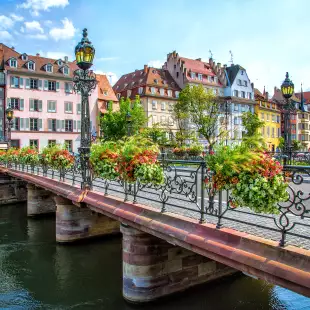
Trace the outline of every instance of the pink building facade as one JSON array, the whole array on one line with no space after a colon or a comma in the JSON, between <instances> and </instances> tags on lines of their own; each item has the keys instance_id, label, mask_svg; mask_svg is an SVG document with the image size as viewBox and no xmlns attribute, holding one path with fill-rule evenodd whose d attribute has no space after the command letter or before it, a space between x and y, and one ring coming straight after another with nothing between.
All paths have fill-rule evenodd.
<instances>
[{"instance_id":1,"label":"pink building facade","mask_svg":"<svg viewBox=\"0 0 310 310\"><path fill-rule=\"evenodd\" d=\"M11 138L12 142L12 146L20 147L29 146L36 146L39 150L52 143L66 144L70 151L77 153L80 143L81 113L81 96L73 91L73 85L72 80L74 71L78 69L74 62L69 62L67 58L57 60L40 57L40 55L33 56L18 53L14 50L2 45L4 53L3 62L4 73L6 78L6 106L3 108L11 107L14 111L14 117ZM92 134L95 136L96 121L98 112L97 101L99 90L95 89L89 98L90 104Z\"/></svg>"}]
</instances>

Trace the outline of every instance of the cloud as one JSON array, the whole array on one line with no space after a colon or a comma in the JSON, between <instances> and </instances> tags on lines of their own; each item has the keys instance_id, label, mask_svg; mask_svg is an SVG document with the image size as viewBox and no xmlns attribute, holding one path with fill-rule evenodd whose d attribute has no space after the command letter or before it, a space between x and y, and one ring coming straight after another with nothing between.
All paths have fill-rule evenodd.
<instances>
[{"instance_id":1,"label":"cloud","mask_svg":"<svg viewBox=\"0 0 310 310\"><path fill-rule=\"evenodd\" d=\"M101 58L96 58L96 61L110 61L118 59L118 57L99 57Z\"/></svg>"},{"instance_id":2,"label":"cloud","mask_svg":"<svg viewBox=\"0 0 310 310\"><path fill-rule=\"evenodd\" d=\"M20 29L21 33L24 33L25 31L24 27L21 27Z\"/></svg>"},{"instance_id":3,"label":"cloud","mask_svg":"<svg viewBox=\"0 0 310 310\"><path fill-rule=\"evenodd\" d=\"M149 67L162 68L162 65L163 67L165 61L159 60L152 60L148 62L148 65Z\"/></svg>"},{"instance_id":4,"label":"cloud","mask_svg":"<svg viewBox=\"0 0 310 310\"><path fill-rule=\"evenodd\" d=\"M24 20L24 17L22 16L17 15L12 13L11 15L10 15L13 20L17 22L20 22Z\"/></svg>"},{"instance_id":5,"label":"cloud","mask_svg":"<svg viewBox=\"0 0 310 310\"><path fill-rule=\"evenodd\" d=\"M40 49L39 54L43 57L54 59L64 59L65 56L69 56L68 53L64 52L54 52L52 51L44 52L41 50ZM70 59L69 60L70 62Z\"/></svg>"},{"instance_id":6,"label":"cloud","mask_svg":"<svg viewBox=\"0 0 310 310\"><path fill-rule=\"evenodd\" d=\"M53 22L50 20L46 20L43 22L45 26L50 27L51 26Z\"/></svg>"},{"instance_id":7,"label":"cloud","mask_svg":"<svg viewBox=\"0 0 310 310\"><path fill-rule=\"evenodd\" d=\"M116 74L112 72L104 72L101 70L94 70L95 74L106 75L109 82L110 82L111 86L112 86L117 82L118 78Z\"/></svg>"},{"instance_id":8,"label":"cloud","mask_svg":"<svg viewBox=\"0 0 310 310\"><path fill-rule=\"evenodd\" d=\"M35 32L37 31L41 33L42 35L44 32L43 28L42 28L40 23L37 21L33 21L31 22L25 22L25 27L28 32Z\"/></svg>"},{"instance_id":9,"label":"cloud","mask_svg":"<svg viewBox=\"0 0 310 310\"><path fill-rule=\"evenodd\" d=\"M27 0L21 4L17 6L19 8L30 9L31 14L34 16L39 16L39 12L42 11L49 11L49 9L54 7L55 8L59 7L63 8L68 5L69 5L69 0Z\"/></svg>"},{"instance_id":10,"label":"cloud","mask_svg":"<svg viewBox=\"0 0 310 310\"><path fill-rule=\"evenodd\" d=\"M10 18L6 16L2 15L0 15L0 29L7 29L13 27L14 23L14 21Z\"/></svg>"},{"instance_id":11,"label":"cloud","mask_svg":"<svg viewBox=\"0 0 310 310\"><path fill-rule=\"evenodd\" d=\"M13 41L13 37L12 36L8 31L4 30L0 30L0 40L3 41L7 42L11 42Z\"/></svg>"},{"instance_id":12,"label":"cloud","mask_svg":"<svg viewBox=\"0 0 310 310\"><path fill-rule=\"evenodd\" d=\"M72 22L66 18L63 21L62 19L63 27L64 28L52 28L49 33L52 38L56 41L60 40L64 40L72 38L75 34L76 30L74 27Z\"/></svg>"},{"instance_id":13,"label":"cloud","mask_svg":"<svg viewBox=\"0 0 310 310\"><path fill-rule=\"evenodd\" d=\"M27 37L29 38L41 40L46 40L48 39L47 35L43 34L28 34Z\"/></svg>"}]
</instances>

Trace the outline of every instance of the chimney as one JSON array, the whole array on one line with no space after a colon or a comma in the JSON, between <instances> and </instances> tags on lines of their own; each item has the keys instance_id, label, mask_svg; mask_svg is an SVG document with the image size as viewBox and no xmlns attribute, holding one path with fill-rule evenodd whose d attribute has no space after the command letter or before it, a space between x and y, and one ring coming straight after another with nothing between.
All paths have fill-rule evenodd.
<instances>
[{"instance_id":1,"label":"chimney","mask_svg":"<svg viewBox=\"0 0 310 310\"><path fill-rule=\"evenodd\" d=\"M68 63L68 56L64 56L64 62L67 63Z\"/></svg>"},{"instance_id":2,"label":"chimney","mask_svg":"<svg viewBox=\"0 0 310 310\"><path fill-rule=\"evenodd\" d=\"M144 72L147 73L148 67L148 65L144 65Z\"/></svg>"},{"instance_id":3,"label":"chimney","mask_svg":"<svg viewBox=\"0 0 310 310\"><path fill-rule=\"evenodd\" d=\"M270 93L266 92L265 93L266 100L270 99L269 98L269 94Z\"/></svg>"},{"instance_id":4,"label":"chimney","mask_svg":"<svg viewBox=\"0 0 310 310\"><path fill-rule=\"evenodd\" d=\"M173 57L176 58L176 51L173 51Z\"/></svg>"},{"instance_id":5,"label":"chimney","mask_svg":"<svg viewBox=\"0 0 310 310\"><path fill-rule=\"evenodd\" d=\"M223 66L225 70L227 68L227 64L225 64Z\"/></svg>"},{"instance_id":6,"label":"chimney","mask_svg":"<svg viewBox=\"0 0 310 310\"><path fill-rule=\"evenodd\" d=\"M252 90L254 90L254 83L251 83Z\"/></svg>"},{"instance_id":7,"label":"chimney","mask_svg":"<svg viewBox=\"0 0 310 310\"><path fill-rule=\"evenodd\" d=\"M40 57L40 54L38 53L35 55L38 57Z\"/></svg>"},{"instance_id":8,"label":"chimney","mask_svg":"<svg viewBox=\"0 0 310 310\"><path fill-rule=\"evenodd\" d=\"M15 47L13 46L10 48L13 50L15 50Z\"/></svg>"},{"instance_id":9,"label":"chimney","mask_svg":"<svg viewBox=\"0 0 310 310\"><path fill-rule=\"evenodd\" d=\"M198 58L195 60L200 61L201 61L201 58Z\"/></svg>"},{"instance_id":10,"label":"chimney","mask_svg":"<svg viewBox=\"0 0 310 310\"><path fill-rule=\"evenodd\" d=\"M221 66L221 63L217 63L218 68L222 67Z\"/></svg>"}]
</instances>

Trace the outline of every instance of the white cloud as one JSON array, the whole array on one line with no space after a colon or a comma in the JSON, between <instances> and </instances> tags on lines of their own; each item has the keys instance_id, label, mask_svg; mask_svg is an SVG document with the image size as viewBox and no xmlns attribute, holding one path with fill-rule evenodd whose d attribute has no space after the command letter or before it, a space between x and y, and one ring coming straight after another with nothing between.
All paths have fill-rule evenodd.
<instances>
[{"instance_id":1,"label":"white cloud","mask_svg":"<svg viewBox=\"0 0 310 310\"><path fill-rule=\"evenodd\" d=\"M68 56L68 53L64 52L47 52L46 55L47 58L58 59L64 59L65 56Z\"/></svg>"},{"instance_id":2,"label":"white cloud","mask_svg":"<svg viewBox=\"0 0 310 310\"><path fill-rule=\"evenodd\" d=\"M51 26L53 22L50 20L46 20L43 22L45 26L50 27Z\"/></svg>"},{"instance_id":3,"label":"white cloud","mask_svg":"<svg viewBox=\"0 0 310 310\"><path fill-rule=\"evenodd\" d=\"M20 29L21 33L24 33L25 31L24 27L21 27Z\"/></svg>"},{"instance_id":4,"label":"white cloud","mask_svg":"<svg viewBox=\"0 0 310 310\"><path fill-rule=\"evenodd\" d=\"M4 30L0 30L0 40L3 41L8 42L12 42L13 38L11 34L8 31Z\"/></svg>"},{"instance_id":5,"label":"white cloud","mask_svg":"<svg viewBox=\"0 0 310 310\"><path fill-rule=\"evenodd\" d=\"M10 15L13 20L17 22L20 22L24 20L24 17L22 16L17 15L12 13L11 15Z\"/></svg>"},{"instance_id":6,"label":"white cloud","mask_svg":"<svg viewBox=\"0 0 310 310\"><path fill-rule=\"evenodd\" d=\"M25 25L26 30L30 32L35 32L37 31L41 33L42 35L44 32L43 28L42 28L40 23L37 21L33 21L31 22L26 22L24 23Z\"/></svg>"},{"instance_id":7,"label":"white cloud","mask_svg":"<svg viewBox=\"0 0 310 310\"><path fill-rule=\"evenodd\" d=\"M26 0L26 1L16 7L27 9L30 9L31 14L34 16L38 16L40 11L49 11L49 9L55 7L59 7L63 8L68 5L69 5L69 0Z\"/></svg>"},{"instance_id":8,"label":"white cloud","mask_svg":"<svg viewBox=\"0 0 310 310\"><path fill-rule=\"evenodd\" d=\"M0 15L0 28L2 29L6 29L10 28L14 25L14 21L10 18L6 16L2 15Z\"/></svg>"},{"instance_id":9,"label":"white cloud","mask_svg":"<svg viewBox=\"0 0 310 310\"><path fill-rule=\"evenodd\" d=\"M159 60L152 60L148 62L148 65L149 67L162 68L162 65L163 67L165 61Z\"/></svg>"},{"instance_id":10,"label":"white cloud","mask_svg":"<svg viewBox=\"0 0 310 310\"><path fill-rule=\"evenodd\" d=\"M52 38L56 41L60 40L64 40L69 39L73 37L76 31L76 30L74 27L72 22L66 18L63 21L62 19L63 27L64 28L52 28L49 33Z\"/></svg>"},{"instance_id":11,"label":"white cloud","mask_svg":"<svg viewBox=\"0 0 310 310\"><path fill-rule=\"evenodd\" d=\"M117 82L118 78L116 74L112 72L104 72L101 70L94 70L95 74L97 74L106 75L109 82L110 82L111 86L112 86Z\"/></svg>"},{"instance_id":12,"label":"white cloud","mask_svg":"<svg viewBox=\"0 0 310 310\"><path fill-rule=\"evenodd\" d=\"M47 35L43 34L28 34L27 37L29 38L41 40L46 40L48 39Z\"/></svg>"}]
</instances>

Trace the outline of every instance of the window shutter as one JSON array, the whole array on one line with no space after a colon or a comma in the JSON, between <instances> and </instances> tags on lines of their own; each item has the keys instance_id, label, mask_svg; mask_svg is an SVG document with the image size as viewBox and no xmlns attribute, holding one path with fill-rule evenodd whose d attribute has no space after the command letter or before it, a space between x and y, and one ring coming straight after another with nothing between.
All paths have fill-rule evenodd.
<instances>
[{"instance_id":1,"label":"window shutter","mask_svg":"<svg viewBox=\"0 0 310 310\"><path fill-rule=\"evenodd\" d=\"M24 128L24 118L20 118L20 130L23 130Z\"/></svg>"},{"instance_id":2,"label":"window shutter","mask_svg":"<svg viewBox=\"0 0 310 310\"><path fill-rule=\"evenodd\" d=\"M13 87L14 87L14 77L11 77L10 80L10 86Z\"/></svg>"},{"instance_id":3,"label":"window shutter","mask_svg":"<svg viewBox=\"0 0 310 310\"><path fill-rule=\"evenodd\" d=\"M65 120L60 121L62 122L62 129L64 132L65 128Z\"/></svg>"},{"instance_id":4,"label":"window shutter","mask_svg":"<svg viewBox=\"0 0 310 310\"><path fill-rule=\"evenodd\" d=\"M30 121L29 118L26 118L25 121L25 129L28 130L29 130L29 125Z\"/></svg>"},{"instance_id":5,"label":"window shutter","mask_svg":"<svg viewBox=\"0 0 310 310\"><path fill-rule=\"evenodd\" d=\"M43 128L42 129L43 125L42 119L38 119L38 128L41 132Z\"/></svg>"},{"instance_id":6,"label":"window shutter","mask_svg":"<svg viewBox=\"0 0 310 310\"><path fill-rule=\"evenodd\" d=\"M39 100L38 103L38 108L41 113L42 111L42 100Z\"/></svg>"},{"instance_id":7,"label":"window shutter","mask_svg":"<svg viewBox=\"0 0 310 310\"><path fill-rule=\"evenodd\" d=\"M69 111L68 110L68 105L66 101L64 104L65 112Z\"/></svg>"},{"instance_id":8,"label":"window shutter","mask_svg":"<svg viewBox=\"0 0 310 310\"><path fill-rule=\"evenodd\" d=\"M74 120L73 123L73 128L75 132L77 128L76 127L77 123L76 125L76 120Z\"/></svg>"},{"instance_id":9,"label":"window shutter","mask_svg":"<svg viewBox=\"0 0 310 310\"><path fill-rule=\"evenodd\" d=\"M53 104L53 111L56 112L56 101L54 101Z\"/></svg>"},{"instance_id":10,"label":"window shutter","mask_svg":"<svg viewBox=\"0 0 310 310\"><path fill-rule=\"evenodd\" d=\"M59 91L59 87L60 85L59 84L61 83L57 82L56 83L56 91Z\"/></svg>"},{"instance_id":11,"label":"window shutter","mask_svg":"<svg viewBox=\"0 0 310 310\"><path fill-rule=\"evenodd\" d=\"M44 90L48 90L48 80L44 80Z\"/></svg>"},{"instance_id":12,"label":"window shutter","mask_svg":"<svg viewBox=\"0 0 310 310\"><path fill-rule=\"evenodd\" d=\"M11 107L11 98L7 98L7 107Z\"/></svg>"},{"instance_id":13,"label":"window shutter","mask_svg":"<svg viewBox=\"0 0 310 310\"><path fill-rule=\"evenodd\" d=\"M19 88L24 88L24 82L23 78L20 78L19 81Z\"/></svg>"},{"instance_id":14,"label":"window shutter","mask_svg":"<svg viewBox=\"0 0 310 310\"><path fill-rule=\"evenodd\" d=\"M77 114L81 114L81 103L78 103L77 106Z\"/></svg>"},{"instance_id":15,"label":"window shutter","mask_svg":"<svg viewBox=\"0 0 310 310\"><path fill-rule=\"evenodd\" d=\"M24 99L20 99L19 108L20 111L23 111L24 109Z\"/></svg>"},{"instance_id":16,"label":"window shutter","mask_svg":"<svg viewBox=\"0 0 310 310\"><path fill-rule=\"evenodd\" d=\"M69 92L72 93L73 87L72 83L69 83Z\"/></svg>"},{"instance_id":17,"label":"window shutter","mask_svg":"<svg viewBox=\"0 0 310 310\"><path fill-rule=\"evenodd\" d=\"M51 131L52 129L52 120L50 119L48 119L48 131Z\"/></svg>"},{"instance_id":18,"label":"window shutter","mask_svg":"<svg viewBox=\"0 0 310 310\"><path fill-rule=\"evenodd\" d=\"M30 87L30 79L26 79L26 89L29 89Z\"/></svg>"},{"instance_id":19,"label":"window shutter","mask_svg":"<svg viewBox=\"0 0 310 310\"><path fill-rule=\"evenodd\" d=\"M69 110L72 114L73 112L73 104L71 101L69 104L68 102L69 108Z\"/></svg>"},{"instance_id":20,"label":"window shutter","mask_svg":"<svg viewBox=\"0 0 310 310\"><path fill-rule=\"evenodd\" d=\"M34 100L32 99L30 99L30 102L29 111L34 111Z\"/></svg>"},{"instance_id":21,"label":"window shutter","mask_svg":"<svg viewBox=\"0 0 310 310\"><path fill-rule=\"evenodd\" d=\"M92 132L93 127L92 126L92 121L90 121L90 131Z\"/></svg>"},{"instance_id":22,"label":"window shutter","mask_svg":"<svg viewBox=\"0 0 310 310\"><path fill-rule=\"evenodd\" d=\"M77 130L80 131L81 129L81 122L79 119L77 122Z\"/></svg>"},{"instance_id":23,"label":"window shutter","mask_svg":"<svg viewBox=\"0 0 310 310\"><path fill-rule=\"evenodd\" d=\"M38 80L38 86L39 90L42 90L42 80Z\"/></svg>"},{"instance_id":24,"label":"window shutter","mask_svg":"<svg viewBox=\"0 0 310 310\"><path fill-rule=\"evenodd\" d=\"M60 120L56 120L56 130L59 131L60 131L61 127L61 121Z\"/></svg>"}]
</instances>

